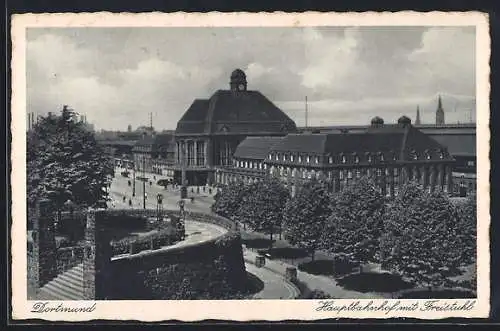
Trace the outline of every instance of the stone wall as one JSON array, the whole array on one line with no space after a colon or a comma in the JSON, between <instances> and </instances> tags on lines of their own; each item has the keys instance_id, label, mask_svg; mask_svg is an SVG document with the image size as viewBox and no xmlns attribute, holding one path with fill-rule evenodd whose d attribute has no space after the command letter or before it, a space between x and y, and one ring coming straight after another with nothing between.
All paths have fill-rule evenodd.
<instances>
[{"instance_id":1,"label":"stone wall","mask_svg":"<svg viewBox=\"0 0 500 331\"><path fill-rule=\"evenodd\" d=\"M138 217L155 216L156 210L126 211L90 210L87 215L87 223L85 233L86 244L84 252L84 299L92 300L115 299L115 300L152 299L232 298L243 291L246 283L246 274L241 245L241 238L233 223L219 216L196 213L190 213L189 218L222 226L228 229L227 233L216 239L187 246L175 247L141 252L131 255L111 258L110 231L124 215ZM167 211L173 215L174 211Z\"/></svg>"},{"instance_id":2,"label":"stone wall","mask_svg":"<svg viewBox=\"0 0 500 331\"><path fill-rule=\"evenodd\" d=\"M35 211L32 215L33 219L31 221L33 225L32 238L31 256L29 261L27 262L31 264L30 269L32 276L32 284L36 289L41 287L57 276L56 257L56 248L54 222L53 214L49 200L41 200L36 207Z\"/></svg>"},{"instance_id":3,"label":"stone wall","mask_svg":"<svg viewBox=\"0 0 500 331\"><path fill-rule=\"evenodd\" d=\"M163 300L176 299L222 299L244 290L246 279L246 273L242 251L240 234L233 232L229 232L217 239L193 245L149 252L144 252L134 255L119 258L112 261L113 284L112 293L108 295L114 299L130 300L137 299L159 299Z\"/></svg>"}]
</instances>

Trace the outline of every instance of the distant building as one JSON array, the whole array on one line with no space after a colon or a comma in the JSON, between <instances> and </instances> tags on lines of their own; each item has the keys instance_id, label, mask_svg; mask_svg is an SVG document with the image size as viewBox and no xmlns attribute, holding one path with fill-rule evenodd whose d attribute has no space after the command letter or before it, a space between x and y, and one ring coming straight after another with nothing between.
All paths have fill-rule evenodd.
<instances>
[{"instance_id":1,"label":"distant building","mask_svg":"<svg viewBox=\"0 0 500 331\"><path fill-rule=\"evenodd\" d=\"M154 134L152 135L144 135L142 139L138 140L133 148L133 155L134 167L136 171L142 171L162 175L173 178L174 174L172 168L175 162L175 139L173 134Z\"/></svg>"},{"instance_id":2,"label":"distant building","mask_svg":"<svg viewBox=\"0 0 500 331\"><path fill-rule=\"evenodd\" d=\"M127 128L127 132L130 132L128 133L132 132L132 126L129 124Z\"/></svg>"},{"instance_id":3,"label":"distant building","mask_svg":"<svg viewBox=\"0 0 500 331\"><path fill-rule=\"evenodd\" d=\"M242 70L236 68L231 75L229 85L229 90L218 90L208 99L196 99L187 110L179 121L175 132L176 144L176 163L174 169L176 182L185 182L191 185L203 185L207 183L213 183L216 168L231 165L233 161L233 155L239 143L249 136L283 136L291 132L296 132L296 125L285 113L259 92L248 90L246 76Z\"/></svg>"},{"instance_id":4,"label":"distant building","mask_svg":"<svg viewBox=\"0 0 500 331\"><path fill-rule=\"evenodd\" d=\"M438 99L438 106L436 112L436 125L444 125L445 123L445 118L444 109L443 111L441 96L439 96Z\"/></svg>"},{"instance_id":5,"label":"distant building","mask_svg":"<svg viewBox=\"0 0 500 331\"><path fill-rule=\"evenodd\" d=\"M420 115L420 111L419 106L417 106L416 115L415 125L420 125L421 123Z\"/></svg>"},{"instance_id":6,"label":"distant building","mask_svg":"<svg viewBox=\"0 0 500 331\"><path fill-rule=\"evenodd\" d=\"M224 184L237 180L248 182L259 180L266 176L279 177L294 192L297 184L315 178L321 179L330 183L332 191L340 191L351 181L365 175L374 178L381 192L386 195L393 196L397 193L401 186L411 180L418 181L425 189L450 192L452 187L452 166L455 161L446 148L413 126L410 119L403 115L395 125L386 125L381 118L375 117L365 130L356 132L340 131L329 133L313 133L291 134L281 138L248 138L239 145L234 157L234 164L219 169L217 175L218 182Z\"/></svg>"}]
</instances>

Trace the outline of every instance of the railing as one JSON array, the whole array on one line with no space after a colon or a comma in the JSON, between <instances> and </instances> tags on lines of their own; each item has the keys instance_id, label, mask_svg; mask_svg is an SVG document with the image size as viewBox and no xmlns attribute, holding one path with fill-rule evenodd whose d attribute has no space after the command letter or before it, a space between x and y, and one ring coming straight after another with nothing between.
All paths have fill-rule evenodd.
<instances>
[{"instance_id":1,"label":"railing","mask_svg":"<svg viewBox=\"0 0 500 331\"><path fill-rule=\"evenodd\" d=\"M57 274L60 274L74 267L83 262L84 252L84 247L80 246L69 247L59 248L56 253L57 269Z\"/></svg>"}]
</instances>

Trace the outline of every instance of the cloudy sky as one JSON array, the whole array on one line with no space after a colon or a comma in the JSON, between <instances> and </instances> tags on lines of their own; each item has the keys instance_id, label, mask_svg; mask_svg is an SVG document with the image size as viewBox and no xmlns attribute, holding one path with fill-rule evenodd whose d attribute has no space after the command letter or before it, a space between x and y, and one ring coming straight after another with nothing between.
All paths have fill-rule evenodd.
<instances>
[{"instance_id":1,"label":"cloudy sky","mask_svg":"<svg viewBox=\"0 0 500 331\"><path fill-rule=\"evenodd\" d=\"M433 123L438 95L442 95L447 123L465 122L475 117L475 28L439 27L322 27L318 28L75 28L27 29L27 111L39 114L58 111L65 103L84 115L99 129L125 129L130 123L134 128L148 123L148 113L152 111L155 129L174 129L179 118L195 98L208 98L218 89L228 89L230 71L238 67L246 71L249 89L259 90L284 111L300 126L304 125L305 95L309 101L309 125L367 124L372 116L378 115L391 123L404 114L414 119L419 104L423 122Z\"/></svg>"}]
</instances>

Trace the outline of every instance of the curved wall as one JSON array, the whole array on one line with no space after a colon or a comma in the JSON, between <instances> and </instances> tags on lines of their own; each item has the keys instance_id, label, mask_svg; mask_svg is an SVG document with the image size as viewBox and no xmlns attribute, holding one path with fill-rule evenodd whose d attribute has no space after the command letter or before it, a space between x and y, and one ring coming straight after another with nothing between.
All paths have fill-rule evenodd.
<instances>
[{"instance_id":1,"label":"curved wall","mask_svg":"<svg viewBox=\"0 0 500 331\"><path fill-rule=\"evenodd\" d=\"M247 278L243 256L240 235L234 223L217 215L197 213L186 213L188 219L215 224L228 229L226 233L217 238L199 243L150 251L143 251L136 254L112 258L107 248L103 246L103 241L109 245L107 230L111 225L115 225L124 214L128 216L155 216L156 210L136 210L131 213L125 211L90 210L87 221L86 238L88 247L84 259L84 285L87 289L86 299L109 299L123 300L146 299L150 300L159 299L230 299L244 290ZM170 214L179 214L174 211L164 211Z\"/></svg>"}]
</instances>

